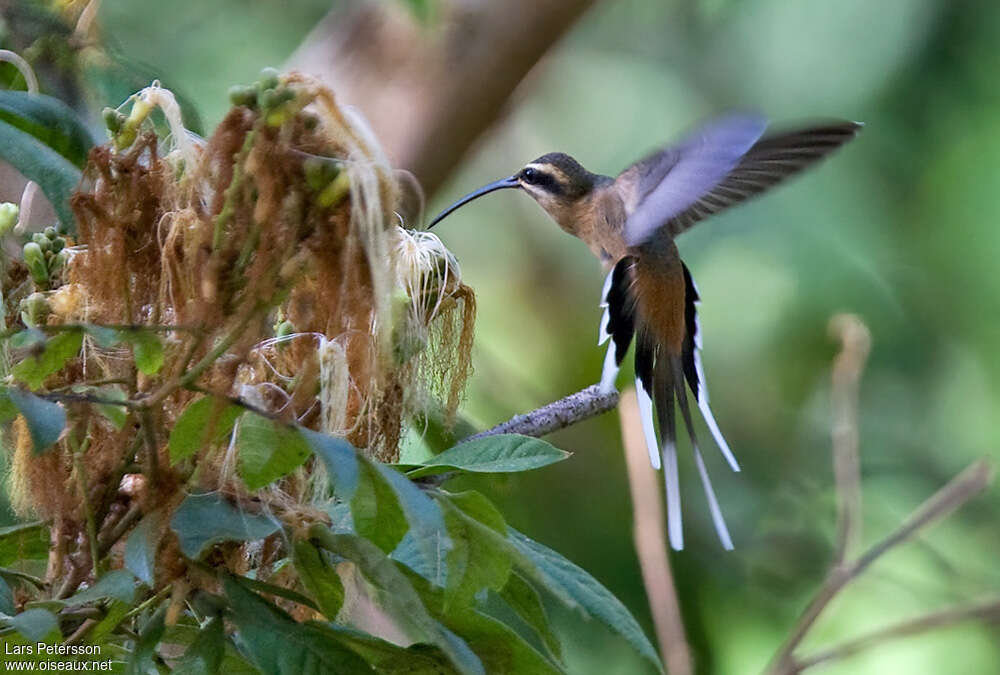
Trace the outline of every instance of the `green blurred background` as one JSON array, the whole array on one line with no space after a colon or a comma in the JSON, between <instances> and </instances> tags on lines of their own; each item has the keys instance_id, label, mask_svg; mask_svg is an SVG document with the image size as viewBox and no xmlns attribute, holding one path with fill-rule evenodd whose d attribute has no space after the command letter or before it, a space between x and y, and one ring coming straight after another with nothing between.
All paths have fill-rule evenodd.
<instances>
[{"instance_id":1,"label":"green blurred background","mask_svg":"<svg viewBox=\"0 0 1000 675\"><path fill-rule=\"evenodd\" d=\"M610 174L705 117L733 107L760 109L776 120L841 116L867 123L860 138L819 169L751 204L702 224L678 242L701 291L705 360L716 415L744 469L731 474L716 452L706 453L737 549L726 554L715 539L692 462L682 461L687 550L671 555L686 625L700 673L757 673L774 652L823 578L832 554L835 514L830 448L829 368L837 346L826 336L829 316L845 310L862 315L873 333L873 350L861 393L865 543L871 543L892 529L910 510L978 456L996 457L1000 326L1000 85L1000 2L950 0L845 0L829 3L776 0L624 0L597 4L519 89L509 116L484 139L430 205L430 211L550 150L567 151L592 170ZM464 411L483 428L597 381L603 354L596 344L602 272L583 244L561 233L525 195L503 191L462 210L438 229L480 299L474 375ZM209 131L226 110L228 86L253 80L262 66L281 64L330 6L324 1L279 2L104 0L98 20L126 57L143 63L195 103ZM510 523L566 555L605 583L654 634L632 543L631 508L616 414L609 414L552 437L573 459L526 476L468 483L498 499ZM807 640L802 653L922 612L1000 592L1000 497L995 487L917 541L890 553L836 601ZM832 673L991 673L1000 671L1000 636L996 627L966 624L877 648L821 671ZM644 673L646 667L623 641L567 612L559 615L571 673Z\"/></svg>"}]
</instances>

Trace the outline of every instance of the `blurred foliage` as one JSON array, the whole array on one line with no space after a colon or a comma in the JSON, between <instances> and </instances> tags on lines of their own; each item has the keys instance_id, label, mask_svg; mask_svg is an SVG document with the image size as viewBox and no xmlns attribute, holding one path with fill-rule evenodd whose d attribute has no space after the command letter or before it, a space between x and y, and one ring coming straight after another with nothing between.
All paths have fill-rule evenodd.
<instances>
[{"instance_id":1,"label":"blurred foliage","mask_svg":"<svg viewBox=\"0 0 1000 675\"><path fill-rule=\"evenodd\" d=\"M713 219L681 238L681 250L701 288L706 367L718 420L744 467L740 475L727 474L720 457L708 458L738 547L723 556L689 479L689 549L673 557L686 622L701 672L749 673L763 666L821 579L831 554L834 517L829 442L828 371L835 346L826 338L826 320L844 309L864 316L875 343L862 391L862 441L866 542L878 536L974 457L997 455L993 422L1000 410L1000 361L995 357L1000 309L998 173L991 166L1000 149L1000 51L1000 5L986 0L906 0L793 3L782 0L622 0L597 5L525 85L508 119L480 144L467 165L429 206L431 210L551 149L570 152L592 170L611 173L706 116L731 107L758 107L775 120L836 116L867 122L862 136L821 168L753 204ZM596 347L600 271L584 246L560 233L524 195L500 194L476 203L441 229L479 298L478 336L467 413L483 426L595 382L603 355ZM509 522L593 572L651 628L631 540L630 509L616 416L608 415L553 438L576 456L524 479L465 479L500 502ZM128 57L151 65L201 103L207 129L217 122L227 103L217 92L288 55L329 3L104 1L100 21ZM995 489L916 543L891 555L842 597L806 645L819 645L1000 586L995 560L1000 500ZM991 672L1000 657L995 629L966 626L875 649L824 672L883 673ZM624 642L595 625L582 630L575 621L563 647L571 673L632 673L641 668ZM689 461L681 475L694 479Z\"/></svg>"}]
</instances>

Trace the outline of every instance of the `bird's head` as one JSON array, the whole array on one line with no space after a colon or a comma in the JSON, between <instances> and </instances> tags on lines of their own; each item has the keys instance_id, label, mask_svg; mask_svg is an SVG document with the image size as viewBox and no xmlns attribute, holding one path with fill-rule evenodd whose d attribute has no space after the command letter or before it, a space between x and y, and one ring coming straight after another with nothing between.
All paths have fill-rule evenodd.
<instances>
[{"instance_id":1,"label":"bird's head","mask_svg":"<svg viewBox=\"0 0 1000 675\"><path fill-rule=\"evenodd\" d=\"M519 188L531 195L547 213L559 223L562 214L569 211L582 199L591 193L599 177L589 172L573 158L563 153L556 152L544 155L528 163L518 172L508 177L488 184L468 194L447 208L431 221L427 228L432 227L460 207L488 193L505 188Z\"/></svg>"}]
</instances>

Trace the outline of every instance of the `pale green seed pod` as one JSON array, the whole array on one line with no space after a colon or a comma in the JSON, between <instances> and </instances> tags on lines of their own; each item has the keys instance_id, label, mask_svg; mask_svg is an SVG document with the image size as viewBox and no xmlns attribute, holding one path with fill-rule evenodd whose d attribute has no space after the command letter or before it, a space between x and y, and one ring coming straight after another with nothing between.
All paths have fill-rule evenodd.
<instances>
[{"instance_id":1,"label":"pale green seed pod","mask_svg":"<svg viewBox=\"0 0 1000 675\"><path fill-rule=\"evenodd\" d=\"M18 205L8 202L0 203L0 236L7 234L17 224L19 216L19 209Z\"/></svg>"},{"instance_id":2,"label":"pale green seed pod","mask_svg":"<svg viewBox=\"0 0 1000 675\"><path fill-rule=\"evenodd\" d=\"M46 296L42 293L38 292L34 292L22 300L20 304L20 312L21 318L24 324L29 327L34 327L45 324L48 316L51 310Z\"/></svg>"},{"instance_id":3,"label":"pale green seed pod","mask_svg":"<svg viewBox=\"0 0 1000 675\"><path fill-rule=\"evenodd\" d=\"M68 253L64 248L53 254L48 264L48 271L50 276L53 276L57 274L63 269L68 258Z\"/></svg>"},{"instance_id":4,"label":"pale green seed pod","mask_svg":"<svg viewBox=\"0 0 1000 675\"><path fill-rule=\"evenodd\" d=\"M25 244L23 249L24 261L30 272L32 277L36 284L41 285L47 284L49 276L44 254L43 250L36 242L32 241Z\"/></svg>"}]
</instances>

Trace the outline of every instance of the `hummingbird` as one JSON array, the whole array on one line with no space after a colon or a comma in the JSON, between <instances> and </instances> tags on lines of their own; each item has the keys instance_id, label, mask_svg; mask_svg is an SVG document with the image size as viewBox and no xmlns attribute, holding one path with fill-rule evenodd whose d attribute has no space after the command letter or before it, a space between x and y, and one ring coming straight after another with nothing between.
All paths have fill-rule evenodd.
<instances>
[{"instance_id":1,"label":"hummingbird","mask_svg":"<svg viewBox=\"0 0 1000 675\"><path fill-rule=\"evenodd\" d=\"M431 221L429 229L460 207L484 195L502 189L519 189L529 194L562 230L581 239L608 270L601 296L602 318L599 331L599 346L610 340L601 375L601 391L614 390L618 372L634 339L635 383L642 427L652 467L664 470L670 544L676 551L684 548L677 457L676 410L680 410L717 534L724 549L732 550L733 544L697 442L687 390L691 393L717 446L733 471L741 470L712 413L701 360L702 340L697 314L700 297L690 271L680 257L675 238L705 218L754 197L821 160L857 135L863 124L849 121L831 121L771 132L764 116L738 111L708 121L673 144L658 149L613 177L592 173L569 155L556 151L537 158L512 175L479 188L452 204ZM654 418L661 434L658 441Z\"/></svg>"}]
</instances>

